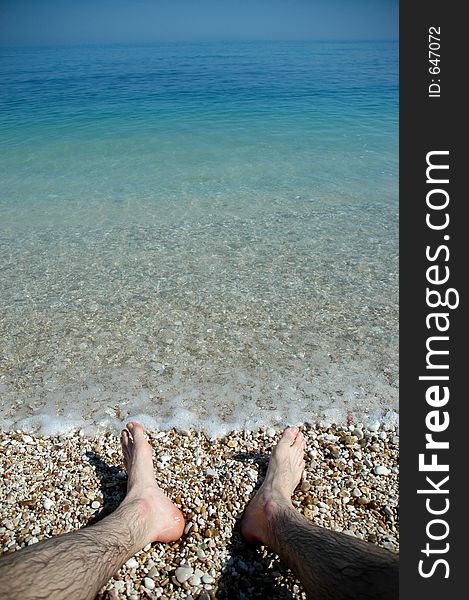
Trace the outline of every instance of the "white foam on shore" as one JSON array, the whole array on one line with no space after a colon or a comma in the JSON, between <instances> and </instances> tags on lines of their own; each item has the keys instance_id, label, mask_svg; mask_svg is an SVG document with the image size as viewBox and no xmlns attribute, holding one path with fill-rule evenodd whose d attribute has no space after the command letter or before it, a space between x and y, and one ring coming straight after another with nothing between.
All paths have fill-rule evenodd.
<instances>
[{"instance_id":1,"label":"white foam on shore","mask_svg":"<svg viewBox=\"0 0 469 600\"><path fill-rule=\"evenodd\" d=\"M17 406L4 412L0 426L6 430L18 430L50 436L78 431L86 435L101 431L117 432L130 420L140 421L148 430L165 430L176 428L182 430L203 429L209 437L221 436L232 430L255 430L263 426L282 426L307 422L327 425L331 424L362 423L370 428L382 426L386 428L396 427L398 423L398 391L396 385L392 385L367 362L325 366L322 373L315 375L301 375L298 370L289 372L232 369L219 373L208 367L192 376L175 369L171 375L163 374L157 379L155 389L148 388L139 372L126 370L120 372L103 370L85 383L78 379L74 385L69 385L61 392L62 378L56 375L46 380L50 391L44 391L34 410L32 402L24 402L19 395L12 393L10 406ZM69 369L69 382L73 373Z\"/></svg>"},{"instance_id":2,"label":"white foam on shore","mask_svg":"<svg viewBox=\"0 0 469 600\"><path fill-rule=\"evenodd\" d=\"M11 428L29 433L38 433L45 436L54 436L67 434L81 429L86 424L77 420L72 420L44 414L38 414L17 421Z\"/></svg>"},{"instance_id":3,"label":"white foam on shore","mask_svg":"<svg viewBox=\"0 0 469 600\"><path fill-rule=\"evenodd\" d=\"M108 431L118 435L128 421L136 421L142 424L146 430L153 431L175 429L179 431L203 430L209 438L222 437L231 431L254 431L262 427L271 426L284 427L288 425L300 425L306 422L311 424L318 423L322 425L339 424L361 423L368 429L375 431L381 428L387 430L396 430L399 426L399 414L393 410L382 414L376 412L372 415L356 414L352 420L335 410L331 410L321 419L289 418L279 418L267 422L262 416L247 418L243 420L222 423L213 418L205 420L194 420L193 416L184 411L173 419L166 419L160 420L150 415L143 413L132 414L127 418L122 420L109 418L97 424L88 422L84 420L73 420L45 414L40 414L14 421L4 419L0 420L0 429L8 431L20 431L50 437L69 434L78 432L82 435L93 435L99 432Z\"/></svg>"}]
</instances>

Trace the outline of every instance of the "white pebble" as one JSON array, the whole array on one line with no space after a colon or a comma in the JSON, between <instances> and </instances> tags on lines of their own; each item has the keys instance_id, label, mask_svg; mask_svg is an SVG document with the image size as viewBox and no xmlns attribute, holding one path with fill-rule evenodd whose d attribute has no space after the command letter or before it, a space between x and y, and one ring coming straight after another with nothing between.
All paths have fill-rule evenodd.
<instances>
[{"instance_id":1,"label":"white pebble","mask_svg":"<svg viewBox=\"0 0 469 600\"><path fill-rule=\"evenodd\" d=\"M188 566L179 566L175 571L175 576L179 583L183 583L187 581L193 574L193 570L192 567Z\"/></svg>"},{"instance_id":2,"label":"white pebble","mask_svg":"<svg viewBox=\"0 0 469 600\"><path fill-rule=\"evenodd\" d=\"M139 565L138 561L133 557L132 557L125 563L127 567L128 568L132 570L133 569L137 569Z\"/></svg>"},{"instance_id":3,"label":"white pebble","mask_svg":"<svg viewBox=\"0 0 469 600\"><path fill-rule=\"evenodd\" d=\"M203 583L207 584L211 584L214 580L214 578L208 573L207 573L203 575L202 578Z\"/></svg>"},{"instance_id":4,"label":"white pebble","mask_svg":"<svg viewBox=\"0 0 469 600\"><path fill-rule=\"evenodd\" d=\"M384 542L383 542L382 546L386 549L391 551L395 551L396 549L392 542L386 541Z\"/></svg>"},{"instance_id":5,"label":"white pebble","mask_svg":"<svg viewBox=\"0 0 469 600\"><path fill-rule=\"evenodd\" d=\"M204 572L197 568L196 568L194 572L189 581L189 583L193 586L197 587L202 584L201 583L201 579L204 574Z\"/></svg>"},{"instance_id":6,"label":"white pebble","mask_svg":"<svg viewBox=\"0 0 469 600\"><path fill-rule=\"evenodd\" d=\"M46 497L43 502L43 505L44 509L49 510L54 506L54 502L50 499Z\"/></svg>"},{"instance_id":7,"label":"white pebble","mask_svg":"<svg viewBox=\"0 0 469 600\"><path fill-rule=\"evenodd\" d=\"M185 534L188 534L190 530L191 530L193 526L193 522L189 521L186 525L184 531Z\"/></svg>"},{"instance_id":8,"label":"white pebble","mask_svg":"<svg viewBox=\"0 0 469 600\"><path fill-rule=\"evenodd\" d=\"M374 468L374 473L377 475L389 475L391 471L386 467L381 465L376 465Z\"/></svg>"},{"instance_id":9,"label":"white pebble","mask_svg":"<svg viewBox=\"0 0 469 600\"><path fill-rule=\"evenodd\" d=\"M34 444L34 440L30 435L24 434L22 437L22 441L26 444Z\"/></svg>"},{"instance_id":10,"label":"white pebble","mask_svg":"<svg viewBox=\"0 0 469 600\"><path fill-rule=\"evenodd\" d=\"M116 580L114 584L114 589L119 590L123 589L125 586L125 582L121 580Z\"/></svg>"},{"instance_id":11,"label":"white pebble","mask_svg":"<svg viewBox=\"0 0 469 600\"><path fill-rule=\"evenodd\" d=\"M271 427L268 427L266 431L266 435L270 438L271 438L275 437L276 433L275 429Z\"/></svg>"},{"instance_id":12,"label":"white pebble","mask_svg":"<svg viewBox=\"0 0 469 600\"><path fill-rule=\"evenodd\" d=\"M251 478L252 481L257 481L258 475L256 470L249 468L246 470L247 475Z\"/></svg>"},{"instance_id":13,"label":"white pebble","mask_svg":"<svg viewBox=\"0 0 469 600\"><path fill-rule=\"evenodd\" d=\"M100 506L101 506L99 501L93 501L91 504L91 508L96 509L100 508Z\"/></svg>"},{"instance_id":14,"label":"white pebble","mask_svg":"<svg viewBox=\"0 0 469 600\"><path fill-rule=\"evenodd\" d=\"M154 589L156 584L155 583L151 578L147 577L146 576L143 580L143 586L149 590L153 590Z\"/></svg>"},{"instance_id":15,"label":"white pebble","mask_svg":"<svg viewBox=\"0 0 469 600\"><path fill-rule=\"evenodd\" d=\"M194 587L199 587L201 584L201 578L194 575L189 580L190 585Z\"/></svg>"},{"instance_id":16,"label":"white pebble","mask_svg":"<svg viewBox=\"0 0 469 600\"><path fill-rule=\"evenodd\" d=\"M38 538L34 536L32 536L27 542L28 546L35 544L39 542Z\"/></svg>"}]
</instances>

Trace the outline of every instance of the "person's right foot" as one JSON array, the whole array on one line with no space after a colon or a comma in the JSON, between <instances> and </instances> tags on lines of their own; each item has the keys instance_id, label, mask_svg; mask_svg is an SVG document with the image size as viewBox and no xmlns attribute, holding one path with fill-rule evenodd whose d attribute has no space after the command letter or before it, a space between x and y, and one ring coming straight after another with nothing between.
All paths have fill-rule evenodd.
<instances>
[{"instance_id":1,"label":"person's right foot","mask_svg":"<svg viewBox=\"0 0 469 600\"><path fill-rule=\"evenodd\" d=\"M121 440L124 462L128 475L127 494L121 507L130 506L136 507L144 525L142 534L141 547L153 541L169 542L177 540L182 534L184 527L184 519L182 513L169 499L157 484L153 472L152 449L145 437L143 428L139 423L129 422L126 429L122 431Z\"/></svg>"},{"instance_id":2,"label":"person's right foot","mask_svg":"<svg viewBox=\"0 0 469 600\"><path fill-rule=\"evenodd\" d=\"M292 508L291 497L301 478L305 466L304 457L305 439L297 427L285 429L280 440L273 450L265 479L255 496L251 501L245 511L241 525L241 531L246 540L250 542L260 542L264 544L268 544L269 520L278 509Z\"/></svg>"}]
</instances>

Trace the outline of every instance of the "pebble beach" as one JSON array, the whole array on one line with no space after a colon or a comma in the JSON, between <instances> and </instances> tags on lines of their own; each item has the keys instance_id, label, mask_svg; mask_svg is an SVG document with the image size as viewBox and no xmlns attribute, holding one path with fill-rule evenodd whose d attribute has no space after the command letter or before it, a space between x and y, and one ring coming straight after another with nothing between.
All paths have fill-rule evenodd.
<instances>
[{"instance_id":1,"label":"pebble beach","mask_svg":"<svg viewBox=\"0 0 469 600\"><path fill-rule=\"evenodd\" d=\"M248 546L242 539L239 526L244 509L263 479L272 447L280 437L280 429L270 427L252 431L232 432L221 438L207 436L203 431L187 430L150 431L148 435L154 452L155 476L160 486L184 513L186 525L182 539L172 544L155 543L146 547L127 562L99 593L98 600L151 598L155 599L301 599L305 598L300 583L266 547ZM126 479L118 438L108 432L89 437L80 432L54 437L35 436L18 432L0 432L0 545L2 555L51 537L90 525L113 510L125 496ZM363 539L394 552L398 551L399 535L398 512L398 459L399 439L397 430L352 424L341 426L303 425L306 441L304 477L293 496L293 505L313 523Z\"/></svg>"}]
</instances>

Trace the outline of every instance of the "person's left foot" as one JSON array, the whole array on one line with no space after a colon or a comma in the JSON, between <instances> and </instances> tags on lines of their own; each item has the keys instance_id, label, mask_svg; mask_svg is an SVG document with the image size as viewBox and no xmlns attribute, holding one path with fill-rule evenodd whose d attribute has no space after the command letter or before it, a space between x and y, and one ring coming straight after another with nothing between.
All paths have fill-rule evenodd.
<instances>
[{"instance_id":1,"label":"person's left foot","mask_svg":"<svg viewBox=\"0 0 469 600\"><path fill-rule=\"evenodd\" d=\"M130 422L121 434L121 444L123 452L124 462L128 474L127 495L122 505L136 504L145 525L144 540L143 546L153 541L168 542L175 541L182 535L184 528L184 519L182 513L169 499L157 484L153 472L152 449L145 437L143 428L139 423Z\"/></svg>"}]
</instances>

